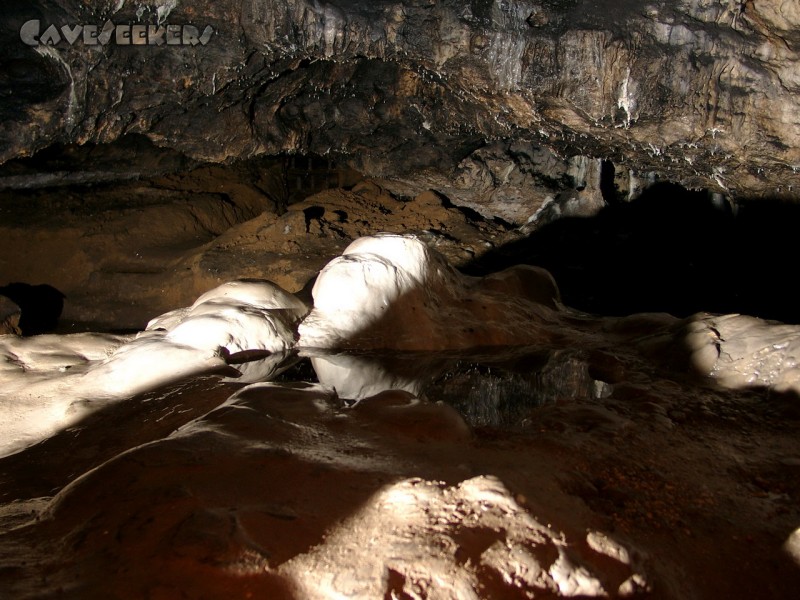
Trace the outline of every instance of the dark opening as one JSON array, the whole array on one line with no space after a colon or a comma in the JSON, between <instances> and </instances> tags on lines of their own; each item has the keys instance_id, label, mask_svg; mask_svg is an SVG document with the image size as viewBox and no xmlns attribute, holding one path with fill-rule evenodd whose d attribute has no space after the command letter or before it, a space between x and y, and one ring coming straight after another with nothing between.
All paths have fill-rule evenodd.
<instances>
[{"instance_id":1,"label":"dark opening","mask_svg":"<svg viewBox=\"0 0 800 600\"><path fill-rule=\"evenodd\" d=\"M50 332L56 329L64 304L64 294L54 287L46 284L34 285L21 282L13 282L0 288L0 295L4 296L20 307L18 327L23 335L35 335Z\"/></svg>"},{"instance_id":2,"label":"dark opening","mask_svg":"<svg viewBox=\"0 0 800 600\"><path fill-rule=\"evenodd\" d=\"M789 288L796 269L795 225L800 219L800 207L775 201L737 202L736 215L727 202L720 202L705 191L689 191L677 184L654 184L636 201L612 203L592 218L563 218L543 226L524 239L493 251L465 270L472 274L482 274L522 263L542 266L552 273L560 287L565 304L592 313L611 315L625 315L640 312L666 312L679 316L687 316L696 312L740 313L800 324L800 308Z\"/></svg>"},{"instance_id":3,"label":"dark opening","mask_svg":"<svg viewBox=\"0 0 800 600\"><path fill-rule=\"evenodd\" d=\"M615 168L612 162L607 160L601 161L600 183L599 185L601 194L604 200L608 204L613 204L617 202L619 198L615 182Z\"/></svg>"}]
</instances>

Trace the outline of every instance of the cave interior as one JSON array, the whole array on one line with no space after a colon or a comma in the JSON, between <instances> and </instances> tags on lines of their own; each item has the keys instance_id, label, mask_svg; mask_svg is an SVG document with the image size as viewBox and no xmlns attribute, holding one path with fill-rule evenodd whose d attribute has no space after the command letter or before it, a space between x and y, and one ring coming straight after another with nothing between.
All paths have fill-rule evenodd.
<instances>
[{"instance_id":1,"label":"cave interior","mask_svg":"<svg viewBox=\"0 0 800 600\"><path fill-rule=\"evenodd\" d=\"M523 0L426 1L294 0L224 2L38 0L7 3L0 25L0 373L0 431L10 444L0 459L0 596L99 598L529 598L534 597L789 598L800 584L800 307L791 290L800 210L800 9L786 2ZM210 358L189 342L159 349L200 306L222 330ZM279 305L223 305L226 282L256 286ZM267 343L244 321L255 314L271 327Z\"/></svg>"}]
</instances>

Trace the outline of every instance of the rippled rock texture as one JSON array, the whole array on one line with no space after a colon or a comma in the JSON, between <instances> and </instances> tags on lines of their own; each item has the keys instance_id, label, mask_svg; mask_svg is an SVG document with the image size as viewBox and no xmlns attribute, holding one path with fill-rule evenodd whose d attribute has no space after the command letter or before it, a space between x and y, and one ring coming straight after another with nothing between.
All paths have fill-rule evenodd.
<instances>
[{"instance_id":1,"label":"rippled rock texture","mask_svg":"<svg viewBox=\"0 0 800 600\"><path fill-rule=\"evenodd\" d=\"M734 197L795 196L800 186L800 119L797 70L800 10L795 3L676 0L652 3L571 0L534 2L386 2L282 0L185 3L171 0L85 2L62 0L14 4L6 18L2 37L4 94L0 103L0 161L26 155L55 143L108 142L126 133L143 133L157 144L180 150L194 158L214 161L285 152L342 155L368 175L390 177L426 187L443 176L477 206L498 201L492 210L513 220L526 217L514 205L529 182L569 172L571 156L609 159L628 180L654 175L692 187L708 187ZM42 36L47 25L82 24L191 24L215 29L206 44L149 46L68 44L30 47L20 40L21 25L38 18ZM485 145L498 140L487 155Z\"/></svg>"}]
</instances>

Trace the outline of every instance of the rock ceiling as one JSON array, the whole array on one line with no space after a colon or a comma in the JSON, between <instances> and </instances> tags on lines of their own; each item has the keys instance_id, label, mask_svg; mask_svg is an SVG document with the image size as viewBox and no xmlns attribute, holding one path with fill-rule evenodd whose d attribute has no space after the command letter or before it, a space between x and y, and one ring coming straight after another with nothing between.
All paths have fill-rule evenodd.
<instances>
[{"instance_id":1,"label":"rock ceiling","mask_svg":"<svg viewBox=\"0 0 800 600\"><path fill-rule=\"evenodd\" d=\"M800 5L789 1L677 0L646 2L600 0L367 2L358 0L201 1L186 3L178 0L60 1L13 3L0 36L3 90L0 102L0 161L26 156L56 143L108 143L128 133L144 134L159 146L176 149L198 160L223 161L266 154L293 153L326 155L345 160L368 176L412 180L462 177L473 153L498 142L514 163L516 148L541 148L562 158L583 156L612 161L619 170L656 176L692 188L706 188L734 198L796 198L800 183L800 69L796 68L800 41ZM182 28L172 43L124 44L135 24ZM108 21L129 31L98 42L76 25L101 32ZM27 22L28 40L19 34Z\"/></svg>"}]
</instances>

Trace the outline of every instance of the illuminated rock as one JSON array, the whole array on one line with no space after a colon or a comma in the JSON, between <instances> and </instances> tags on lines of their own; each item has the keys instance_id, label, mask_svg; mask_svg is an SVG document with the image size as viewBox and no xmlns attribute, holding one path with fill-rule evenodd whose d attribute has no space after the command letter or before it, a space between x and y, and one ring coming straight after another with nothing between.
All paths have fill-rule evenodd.
<instances>
[{"instance_id":1,"label":"illuminated rock","mask_svg":"<svg viewBox=\"0 0 800 600\"><path fill-rule=\"evenodd\" d=\"M313 289L314 308L299 327L301 348L388 348L408 350L432 350L532 343L547 338L540 324L555 320L558 290L548 272L521 265L483 279L461 275L438 254L413 235L381 234L358 239L322 270Z\"/></svg>"},{"instance_id":2,"label":"illuminated rock","mask_svg":"<svg viewBox=\"0 0 800 600\"><path fill-rule=\"evenodd\" d=\"M248 371L245 381L268 377L278 368L286 350L294 345L296 323L307 310L301 301L269 282L237 281L225 284L201 296L192 307L176 310L154 319L145 331L134 337L91 334L63 336L49 335L26 339L10 336L0 337L0 378L3 384L0 401L0 455L14 453L76 423L109 402L123 400L165 385L203 374L221 374L239 378L242 371L231 366L259 358L263 362Z\"/></svg>"}]
</instances>

